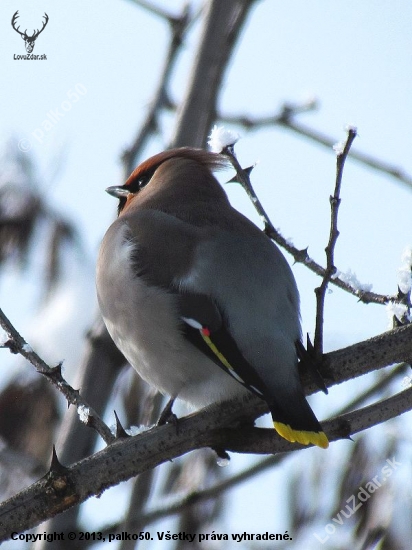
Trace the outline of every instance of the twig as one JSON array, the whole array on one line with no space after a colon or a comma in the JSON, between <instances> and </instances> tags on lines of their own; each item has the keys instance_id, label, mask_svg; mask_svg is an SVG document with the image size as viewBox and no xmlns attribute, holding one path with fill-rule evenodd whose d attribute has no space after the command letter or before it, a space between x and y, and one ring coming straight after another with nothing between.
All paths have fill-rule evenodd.
<instances>
[{"instance_id":1,"label":"twig","mask_svg":"<svg viewBox=\"0 0 412 550\"><path fill-rule=\"evenodd\" d=\"M259 215L264 225L264 230L266 234L275 230L268 216L255 192L251 183L249 174L251 170L242 168L236 157L233 146L227 146L222 150L222 154L228 157L232 165L236 172L236 178L230 181L237 181L244 189Z\"/></svg>"},{"instance_id":2,"label":"twig","mask_svg":"<svg viewBox=\"0 0 412 550\"><path fill-rule=\"evenodd\" d=\"M286 239L281 234L273 225L263 207L255 192L250 180L250 176L251 168L247 169L243 169L240 165L234 152L233 147L223 149L222 153L228 157L233 166L236 171L236 176L230 180L240 183L248 195L263 222L266 235L283 248L293 257L295 262L304 264L306 267L319 276L324 277L326 272L324 268L313 260L308 254L307 249L299 250ZM364 303L374 303L384 305L391 301L397 301L396 296L384 295L354 287L339 277L335 277L330 282L345 291L355 296Z\"/></svg>"},{"instance_id":3,"label":"twig","mask_svg":"<svg viewBox=\"0 0 412 550\"><path fill-rule=\"evenodd\" d=\"M336 179L334 193L330 198L331 216L331 224L328 244L325 249L326 255L326 269L320 286L315 289L316 299L317 304L316 309L316 322L314 344L316 358L320 361L323 354L323 335L324 313L324 306L327 287L336 272L336 268L334 262L334 251L339 234L338 225L338 213L341 200L340 194L344 165L352 144L356 136L356 129L349 127L348 134L343 150L337 152Z\"/></svg>"},{"instance_id":4,"label":"twig","mask_svg":"<svg viewBox=\"0 0 412 550\"><path fill-rule=\"evenodd\" d=\"M10 339L0 347L9 348L12 353L18 353L30 362L36 369L38 373L44 375L64 396L69 404L75 405L78 411L82 416L82 422L86 425L95 429L107 444L112 443L115 439L109 428L103 421L93 408L81 397L80 393L69 385L64 379L61 372L61 364L54 367L49 367L27 343L14 327L0 308L0 325L7 334Z\"/></svg>"},{"instance_id":5,"label":"twig","mask_svg":"<svg viewBox=\"0 0 412 550\"><path fill-rule=\"evenodd\" d=\"M248 130L257 129L266 126L274 126L279 125L328 148L331 149L336 142L336 139L301 123L296 120L295 115L313 110L317 107L317 103L314 101L295 105L291 104L285 104L276 114L259 117L254 117L246 115L218 115L217 119L226 123L239 125ZM403 170L403 169L381 160L371 155L352 149L349 154L350 158L375 170L383 173L394 178L400 182L412 187L412 176Z\"/></svg>"}]
</instances>

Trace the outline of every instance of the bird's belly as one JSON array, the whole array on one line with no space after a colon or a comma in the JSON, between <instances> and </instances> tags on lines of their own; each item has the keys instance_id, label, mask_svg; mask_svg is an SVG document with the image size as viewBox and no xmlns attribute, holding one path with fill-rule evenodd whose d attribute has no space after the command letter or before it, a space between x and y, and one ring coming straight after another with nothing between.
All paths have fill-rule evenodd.
<instances>
[{"instance_id":1,"label":"bird's belly","mask_svg":"<svg viewBox=\"0 0 412 550\"><path fill-rule=\"evenodd\" d=\"M226 400L248 391L240 384L186 340L181 331L181 323L175 297L162 288L151 286L133 272L130 257L133 248L123 240L119 240L112 249L116 251L110 258L110 267L97 273L97 286L100 308L107 328L113 340L129 362L144 380L164 394L180 398L195 407L205 406L214 402Z\"/></svg>"},{"instance_id":2,"label":"bird's belly","mask_svg":"<svg viewBox=\"0 0 412 550\"><path fill-rule=\"evenodd\" d=\"M194 407L203 407L215 402L227 400L241 394L249 393L242 386L190 343L186 341L180 332L177 325L172 331L169 324L164 327L158 317L160 303L157 296L155 309L157 314L151 319L146 318L146 327L142 330L105 319L108 330L114 341L129 362L143 379L163 394L179 398ZM155 328L155 332L147 330L150 326Z\"/></svg>"}]
</instances>

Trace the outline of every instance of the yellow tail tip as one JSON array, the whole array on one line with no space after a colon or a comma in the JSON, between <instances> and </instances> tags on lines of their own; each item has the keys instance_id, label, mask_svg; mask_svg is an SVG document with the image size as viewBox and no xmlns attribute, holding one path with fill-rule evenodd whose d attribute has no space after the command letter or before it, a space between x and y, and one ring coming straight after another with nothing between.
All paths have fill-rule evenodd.
<instances>
[{"instance_id":1,"label":"yellow tail tip","mask_svg":"<svg viewBox=\"0 0 412 550\"><path fill-rule=\"evenodd\" d=\"M277 432L280 436L293 443L294 442L300 443L306 445L312 444L325 449L329 447L329 442L325 433L321 432L301 431L292 429L289 425L278 422L274 422L274 427Z\"/></svg>"}]
</instances>

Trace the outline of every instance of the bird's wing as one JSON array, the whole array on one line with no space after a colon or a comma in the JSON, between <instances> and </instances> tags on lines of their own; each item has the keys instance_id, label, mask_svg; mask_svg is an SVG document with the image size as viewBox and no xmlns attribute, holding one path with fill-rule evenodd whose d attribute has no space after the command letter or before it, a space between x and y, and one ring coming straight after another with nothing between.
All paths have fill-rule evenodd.
<instances>
[{"instance_id":1,"label":"bird's wing","mask_svg":"<svg viewBox=\"0 0 412 550\"><path fill-rule=\"evenodd\" d=\"M179 307L180 318L183 322L183 333L186 339L247 389L260 397L264 398L265 392L265 385L253 367L246 360L240 351L226 324L224 316L215 301L203 294L180 293L176 294Z\"/></svg>"}]
</instances>

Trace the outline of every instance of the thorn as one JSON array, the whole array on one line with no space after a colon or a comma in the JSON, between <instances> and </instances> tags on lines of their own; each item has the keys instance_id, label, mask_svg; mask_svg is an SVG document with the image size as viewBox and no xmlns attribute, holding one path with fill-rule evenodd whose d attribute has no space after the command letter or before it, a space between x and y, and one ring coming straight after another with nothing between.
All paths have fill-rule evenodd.
<instances>
[{"instance_id":1,"label":"thorn","mask_svg":"<svg viewBox=\"0 0 412 550\"><path fill-rule=\"evenodd\" d=\"M309 334L307 334L307 347L306 349L300 340L295 342L296 349L298 357L303 368L307 370L311 376L312 380L317 386L318 388L326 394L328 394L328 390L319 369L323 366L321 362L316 359L315 354L315 350L313 345L309 337Z\"/></svg>"},{"instance_id":2,"label":"thorn","mask_svg":"<svg viewBox=\"0 0 412 550\"><path fill-rule=\"evenodd\" d=\"M250 175L252 171L255 167L255 165L253 165L246 168L242 169L244 173L246 173L247 176L251 176ZM225 183L241 183L238 179L238 174L237 174L234 176L229 180Z\"/></svg>"},{"instance_id":3,"label":"thorn","mask_svg":"<svg viewBox=\"0 0 412 550\"><path fill-rule=\"evenodd\" d=\"M159 426L166 424L170 422L174 423L178 419L177 418L172 411L173 406L175 398L170 398L166 405L162 411L159 417L157 424Z\"/></svg>"},{"instance_id":4,"label":"thorn","mask_svg":"<svg viewBox=\"0 0 412 550\"><path fill-rule=\"evenodd\" d=\"M307 335L307 349L310 355L311 354L313 357L315 353L315 349L314 346L311 341L309 334L308 332Z\"/></svg>"},{"instance_id":5,"label":"thorn","mask_svg":"<svg viewBox=\"0 0 412 550\"><path fill-rule=\"evenodd\" d=\"M6 348L8 348L11 353L14 354L18 354L19 352L19 351L15 342L11 339L10 339L3 343L1 347Z\"/></svg>"},{"instance_id":6,"label":"thorn","mask_svg":"<svg viewBox=\"0 0 412 550\"><path fill-rule=\"evenodd\" d=\"M62 465L58 459L55 447L53 444L52 457L49 472L51 474L59 474L59 475L64 473L69 469Z\"/></svg>"},{"instance_id":7,"label":"thorn","mask_svg":"<svg viewBox=\"0 0 412 550\"><path fill-rule=\"evenodd\" d=\"M243 170L249 177L251 173L252 172L256 165L252 165L246 168L243 168Z\"/></svg>"},{"instance_id":8,"label":"thorn","mask_svg":"<svg viewBox=\"0 0 412 550\"><path fill-rule=\"evenodd\" d=\"M52 367L43 373L44 375L49 377L51 378L55 377L56 378L62 378L62 367L63 363L61 360L56 366Z\"/></svg>"},{"instance_id":9,"label":"thorn","mask_svg":"<svg viewBox=\"0 0 412 550\"><path fill-rule=\"evenodd\" d=\"M117 414L115 410L114 409L114 413L116 421L116 428L115 437L118 439L130 437L130 435L126 432L121 423Z\"/></svg>"},{"instance_id":10,"label":"thorn","mask_svg":"<svg viewBox=\"0 0 412 550\"><path fill-rule=\"evenodd\" d=\"M298 262L305 263L308 258L308 247L305 248L300 250L299 250L296 255L295 263Z\"/></svg>"}]
</instances>

